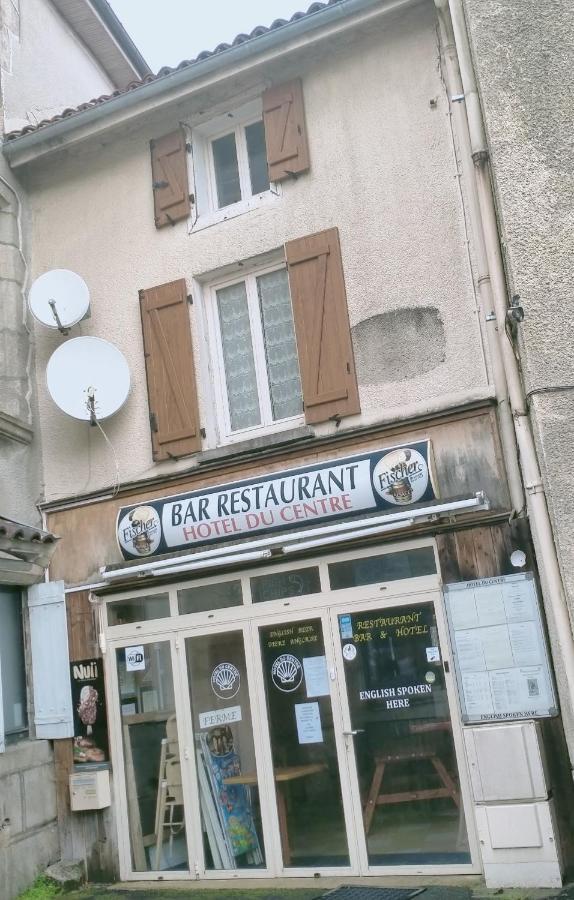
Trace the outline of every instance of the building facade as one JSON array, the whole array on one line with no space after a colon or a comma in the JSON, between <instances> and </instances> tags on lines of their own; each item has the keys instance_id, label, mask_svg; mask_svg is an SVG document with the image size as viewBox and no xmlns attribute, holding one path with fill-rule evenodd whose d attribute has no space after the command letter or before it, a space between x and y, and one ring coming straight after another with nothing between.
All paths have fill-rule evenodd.
<instances>
[{"instance_id":1,"label":"building facade","mask_svg":"<svg viewBox=\"0 0 574 900\"><path fill-rule=\"evenodd\" d=\"M484 872L488 885L557 885L569 856L572 634L563 597L554 591L557 563L544 502L518 464L535 466L528 423L517 416L518 387L506 335L507 305L488 169L473 103L469 42L459 3L340 0L242 37L126 90L11 133L3 151L30 197L32 278L59 267L78 272L90 289L90 312L66 334L34 324L46 528L60 539L46 590L69 616L68 636L51 650L68 661L79 690L74 738L54 740L62 854L86 858L89 874L145 879ZM65 706L67 685L53 679L45 686Z\"/></svg>"}]
</instances>

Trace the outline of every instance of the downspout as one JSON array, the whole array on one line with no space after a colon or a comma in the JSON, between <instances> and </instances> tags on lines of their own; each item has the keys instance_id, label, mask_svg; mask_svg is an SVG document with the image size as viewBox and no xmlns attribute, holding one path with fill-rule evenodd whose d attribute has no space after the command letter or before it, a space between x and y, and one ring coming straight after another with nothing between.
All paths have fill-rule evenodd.
<instances>
[{"instance_id":1,"label":"downspout","mask_svg":"<svg viewBox=\"0 0 574 900\"><path fill-rule=\"evenodd\" d=\"M479 298L479 315L484 316L484 326L491 364L497 405L501 444L508 481L512 509L517 516L523 511L525 503L516 444L516 440L505 371L498 348L497 321L491 314L494 308L493 293L484 236L481 224L480 210L476 180L469 172L469 162L472 158L467 115L464 102L450 102L450 112L462 155L462 177L468 198L469 216L474 239L476 258L477 285ZM448 0L435 0L441 33L441 42L445 59L446 86L450 96L460 97L463 92L452 27L448 10Z\"/></svg>"},{"instance_id":2,"label":"downspout","mask_svg":"<svg viewBox=\"0 0 574 900\"><path fill-rule=\"evenodd\" d=\"M448 20L447 9L449 10L465 104L468 131L467 140L473 161L480 216L478 220L486 253L491 280L497 331L497 355L504 370L526 495L526 505L533 537L537 549L546 607L551 614L554 626L554 638L560 652L558 663L562 668L567 687L562 692L562 700L572 726L572 699L574 695L574 637L552 531L552 527L517 359L506 330L507 304L506 282L499 242L497 221L489 163L489 155L478 92L461 0L435 0L442 28ZM570 729L566 729L571 763L574 763L574 740Z\"/></svg>"}]
</instances>

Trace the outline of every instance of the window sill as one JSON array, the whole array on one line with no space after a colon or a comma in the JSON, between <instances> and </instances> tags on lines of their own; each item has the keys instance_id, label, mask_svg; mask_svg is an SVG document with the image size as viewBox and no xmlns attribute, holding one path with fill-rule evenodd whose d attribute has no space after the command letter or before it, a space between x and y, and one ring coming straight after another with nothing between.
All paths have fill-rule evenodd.
<instances>
[{"instance_id":1,"label":"window sill","mask_svg":"<svg viewBox=\"0 0 574 900\"><path fill-rule=\"evenodd\" d=\"M280 193L275 190L270 190L263 193L215 211L199 214L196 221L188 226L188 234L193 234L223 222L237 217L250 211L264 207L275 202L280 199Z\"/></svg>"},{"instance_id":2,"label":"window sill","mask_svg":"<svg viewBox=\"0 0 574 900\"><path fill-rule=\"evenodd\" d=\"M263 435L242 441L233 443L211 450L204 451L197 457L198 466L210 465L218 461L241 458L262 450L278 448L312 440L316 437L314 431L310 426L303 425L292 429L277 433Z\"/></svg>"}]
</instances>

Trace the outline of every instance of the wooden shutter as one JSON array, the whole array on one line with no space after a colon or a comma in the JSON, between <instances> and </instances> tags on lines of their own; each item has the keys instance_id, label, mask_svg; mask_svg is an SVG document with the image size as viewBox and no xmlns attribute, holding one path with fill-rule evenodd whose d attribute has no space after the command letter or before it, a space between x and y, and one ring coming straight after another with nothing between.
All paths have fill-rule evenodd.
<instances>
[{"instance_id":1,"label":"wooden shutter","mask_svg":"<svg viewBox=\"0 0 574 900\"><path fill-rule=\"evenodd\" d=\"M360 408L339 241L338 229L334 228L289 242L285 246L299 357L305 414L308 424L360 413Z\"/></svg>"},{"instance_id":2,"label":"wooden shutter","mask_svg":"<svg viewBox=\"0 0 574 900\"><path fill-rule=\"evenodd\" d=\"M185 280L182 279L139 292L145 355L153 455L154 460L180 457L201 450L201 440L194 361Z\"/></svg>"},{"instance_id":3,"label":"wooden shutter","mask_svg":"<svg viewBox=\"0 0 574 900\"><path fill-rule=\"evenodd\" d=\"M181 128L159 139L150 141L155 224L157 229L189 217L190 203L185 136Z\"/></svg>"},{"instance_id":4,"label":"wooden shutter","mask_svg":"<svg viewBox=\"0 0 574 900\"><path fill-rule=\"evenodd\" d=\"M307 171L310 165L304 111L302 87L301 81L299 79L268 89L263 94L263 116L265 131L269 177L270 181L280 181L290 176Z\"/></svg>"},{"instance_id":5,"label":"wooden shutter","mask_svg":"<svg viewBox=\"0 0 574 900\"><path fill-rule=\"evenodd\" d=\"M66 606L63 581L37 583L28 589L28 599L34 702L34 720L37 739L59 739L74 736L70 676Z\"/></svg>"}]
</instances>

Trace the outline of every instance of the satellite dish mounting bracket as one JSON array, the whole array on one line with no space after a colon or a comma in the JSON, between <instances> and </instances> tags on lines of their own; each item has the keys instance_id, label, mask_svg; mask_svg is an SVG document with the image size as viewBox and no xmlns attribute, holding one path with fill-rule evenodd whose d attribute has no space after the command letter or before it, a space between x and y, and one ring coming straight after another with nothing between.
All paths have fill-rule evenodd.
<instances>
[{"instance_id":1,"label":"satellite dish mounting bracket","mask_svg":"<svg viewBox=\"0 0 574 900\"><path fill-rule=\"evenodd\" d=\"M49 299L48 304L50 307L55 321L58 329L62 335L69 335L70 329L63 326L58 313L55 300L53 299Z\"/></svg>"}]
</instances>

